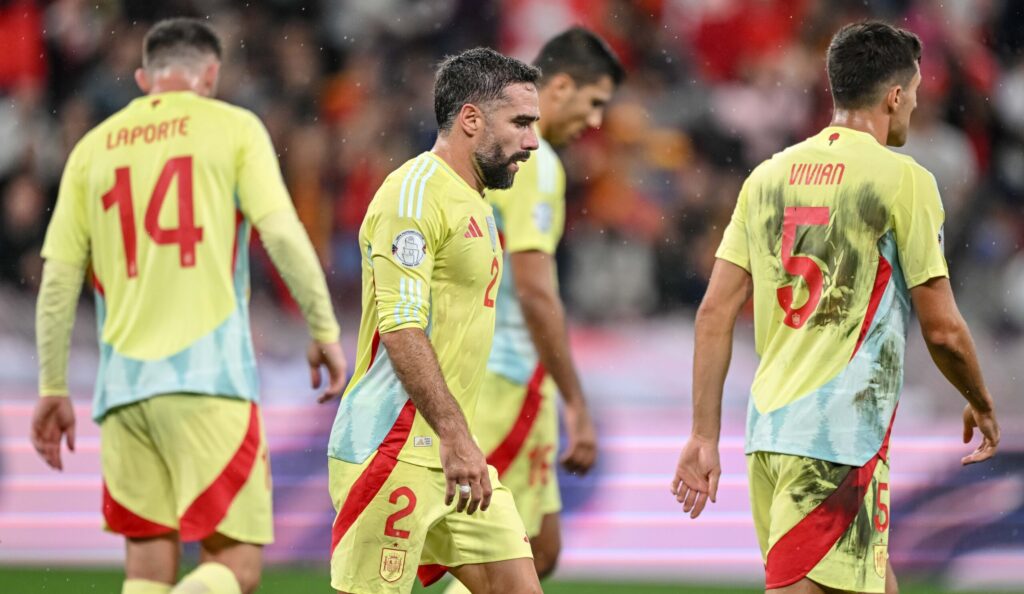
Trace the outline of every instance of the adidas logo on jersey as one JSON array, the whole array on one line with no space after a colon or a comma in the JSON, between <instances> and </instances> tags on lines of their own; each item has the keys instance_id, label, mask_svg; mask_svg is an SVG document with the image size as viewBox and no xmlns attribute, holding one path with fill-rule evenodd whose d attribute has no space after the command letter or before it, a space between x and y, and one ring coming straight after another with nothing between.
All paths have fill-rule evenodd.
<instances>
[{"instance_id":1,"label":"adidas logo on jersey","mask_svg":"<svg viewBox=\"0 0 1024 594\"><path fill-rule=\"evenodd\" d=\"M464 237L469 238L478 238L483 236L481 229L475 220L475 218L471 217L468 225L468 229L464 236Z\"/></svg>"}]
</instances>

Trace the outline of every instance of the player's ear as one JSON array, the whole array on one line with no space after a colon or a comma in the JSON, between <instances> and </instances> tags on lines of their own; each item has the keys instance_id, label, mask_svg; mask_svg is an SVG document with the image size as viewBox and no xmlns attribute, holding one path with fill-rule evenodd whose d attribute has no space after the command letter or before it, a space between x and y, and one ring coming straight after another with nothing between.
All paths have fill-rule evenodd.
<instances>
[{"instance_id":1,"label":"player's ear","mask_svg":"<svg viewBox=\"0 0 1024 594\"><path fill-rule=\"evenodd\" d=\"M577 88L575 81L569 74L560 72L551 77L544 86L558 103L564 102Z\"/></svg>"},{"instance_id":2,"label":"player's ear","mask_svg":"<svg viewBox=\"0 0 1024 594\"><path fill-rule=\"evenodd\" d=\"M470 137L474 137L482 131L484 126L484 115L482 110L477 106L471 103L467 103L462 106L456 118L458 124L466 135Z\"/></svg>"},{"instance_id":3,"label":"player's ear","mask_svg":"<svg viewBox=\"0 0 1024 594\"><path fill-rule=\"evenodd\" d=\"M145 94L149 93L152 85L144 68L136 68L134 75L135 81L140 90Z\"/></svg>"},{"instance_id":4,"label":"player's ear","mask_svg":"<svg viewBox=\"0 0 1024 594\"><path fill-rule=\"evenodd\" d=\"M216 94L217 83L219 78L220 61L212 60L205 67L202 75L203 89L206 96L211 97Z\"/></svg>"},{"instance_id":5,"label":"player's ear","mask_svg":"<svg viewBox=\"0 0 1024 594\"><path fill-rule=\"evenodd\" d=\"M903 95L904 91L901 85L895 85L889 89L886 95L886 107L887 113L891 114L897 112L905 98Z\"/></svg>"}]
</instances>

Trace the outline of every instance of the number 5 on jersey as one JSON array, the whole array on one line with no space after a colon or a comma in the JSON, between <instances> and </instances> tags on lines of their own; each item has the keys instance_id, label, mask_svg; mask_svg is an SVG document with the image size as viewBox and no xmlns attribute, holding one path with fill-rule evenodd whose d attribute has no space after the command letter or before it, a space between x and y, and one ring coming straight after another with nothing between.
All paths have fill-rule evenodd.
<instances>
[{"instance_id":1,"label":"number 5 on jersey","mask_svg":"<svg viewBox=\"0 0 1024 594\"><path fill-rule=\"evenodd\" d=\"M817 262L810 257L794 255L793 250L798 226L823 226L829 224L829 207L788 207L784 209L783 230L781 244L781 258L783 267L789 274L801 277L807 285L809 295L805 303L797 308L793 308L794 285L786 285L777 289L777 300L786 314L783 321L788 326L797 329L802 327L819 304L823 288L823 273Z\"/></svg>"},{"instance_id":2,"label":"number 5 on jersey","mask_svg":"<svg viewBox=\"0 0 1024 594\"><path fill-rule=\"evenodd\" d=\"M195 246L203 237L203 229L195 226L193 200L193 178L192 155L171 158L164 164L148 203L144 219L144 227L150 238L158 245L178 244L181 266L185 268L195 267ZM113 188L103 195L102 202L105 211L117 204L126 261L127 276L132 279L138 275L136 227L129 166L115 169L115 182ZM178 226L174 228L162 228L159 223L159 217L171 183L176 179L178 195Z\"/></svg>"}]
</instances>

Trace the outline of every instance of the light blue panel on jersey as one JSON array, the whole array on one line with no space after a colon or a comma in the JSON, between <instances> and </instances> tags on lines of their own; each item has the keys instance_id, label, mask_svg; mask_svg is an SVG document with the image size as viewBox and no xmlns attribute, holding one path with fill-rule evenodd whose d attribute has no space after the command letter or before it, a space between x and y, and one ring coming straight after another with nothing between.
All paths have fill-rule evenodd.
<instances>
[{"instance_id":1,"label":"light blue panel on jersey","mask_svg":"<svg viewBox=\"0 0 1024 594\"><path fill-rule=\"evenodd\" d=\"M894 236L890 230L879 242L880 253L892 266L892 274L867 334L859 350L842 372L823 386L786 406L766 414L759 413L750 397L746 434L746 453L762 451L811 457L845 465L862 466L878 452L889 426L902 389L905 343L910 310L909 294L899 262Z\"/></svg>"},{"instance_id":2,"label":"light blue panel on jersey","mask_svg":"<svg viewBox=\"0 0 1024 594\"><path fill-rule=\"evenodd\" d=\"M526 385L537 367L539 359L526 325L510 271L510 254L506 252L504 256L504 270L496 302L495 323L495 332L487 368L491 371L519 384ZM504 226L500 211L495 208L495 218L498 229L504 232Z\"/></svg>"},{"instance_id":3,"label":"light blue panel on jersey","mask_svg":"<svg viewBox=\"0 0 1024 594\"><path fill-rule=\"evenodd\" d=\"M162 394L188 393L229 397L258 401L259 381L249 322L247 293L249 284L248 240L250 229L248 220L239 224L234 275L236 307L227 319L211 332L181 351L163 359L152 361L139 360L122 355L100 339L100 361L94 393L92 417L98 421L111 409ZM96 299L98 333L101 337L106 313L104 298L97 292Z\"/></svg>"},{"instance_id":4,"label":"light blue panel on jersey","mask_svg":"<svg viewBox=\"0 0 1024 594\"><path fill-rule=\"evenodd\" d=\"M408 398L393 368L385 348L380 344L378 353L369 370L341 400L331 432L328 448L328 456L350 463L361 464L378 448L394 425Z\"/></svg>"}]
</instances>

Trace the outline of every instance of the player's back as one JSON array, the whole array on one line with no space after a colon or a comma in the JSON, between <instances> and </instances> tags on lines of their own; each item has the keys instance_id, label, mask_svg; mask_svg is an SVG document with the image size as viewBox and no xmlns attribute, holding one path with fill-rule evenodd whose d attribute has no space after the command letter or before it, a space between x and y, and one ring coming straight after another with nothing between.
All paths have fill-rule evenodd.
<instances>
[{"instance_id":1,"label":"player's back","mask_svg":"<svg viewBox=\"0 0 1024 594\"><path fill-rule=\"evenodd\" d=\"M717 256L746 267L753 277L756 345L762 360L754 380L748 424L748 449L807 455L846 464L861 464L876 453L891 420L902 382L904 345L910 304L908 288L946 272L940 246L942 213L934 178L911 159L888 150L868 134L834 126L778 154L758 167L745 182L733 220Z\"/></svg>"},{"instance_id":2,"label":"player's back","mask_svg":"<svg viewBox=\"0 0 1024 594\"><path fill-rule=\"evenodd\" d=\"M87 252L96 282L103 359L97 386L96 416L108 408L157 393L189 391L255 398L257 391L246 305L248 287L247 242L250 224L288 200L267 135L257 117L245 110L186 91L140 97L92 130L75 147L68 162L44 256L73 261L76 253Z\"/></svg>"}]
</instances>

